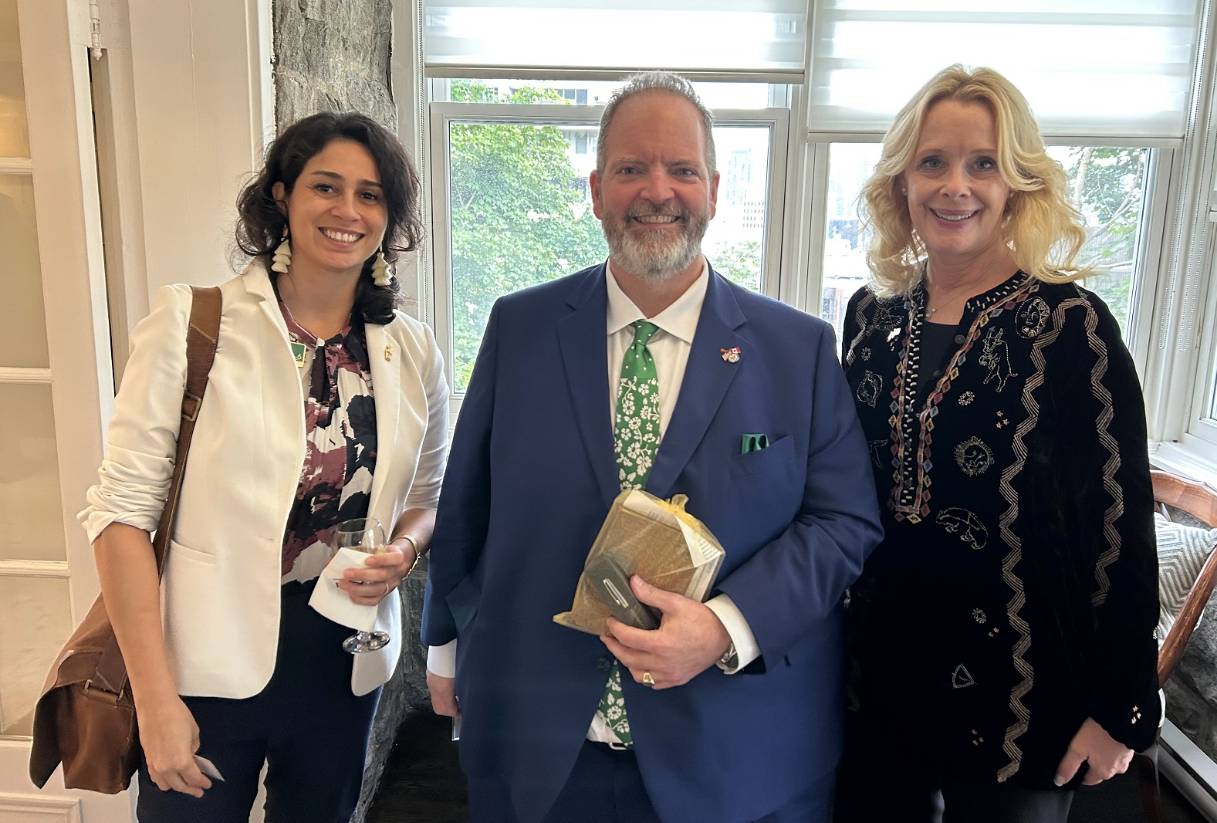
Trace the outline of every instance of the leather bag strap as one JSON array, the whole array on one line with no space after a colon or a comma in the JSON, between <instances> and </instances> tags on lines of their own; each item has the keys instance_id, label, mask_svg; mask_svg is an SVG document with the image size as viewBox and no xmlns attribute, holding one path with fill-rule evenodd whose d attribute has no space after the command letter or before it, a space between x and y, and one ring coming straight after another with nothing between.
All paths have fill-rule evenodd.
<instances>
[{"instance_id":1,"label":"leather bag strap","mask_svg":"<svg viewBox=\"0 0 1217 823\"><path fill-rule=\"evenodd\" d=\"M159 577L162 573L172 533L188 455L198 415L206 389L217 348L222 306L221 290L217 287L192 287L192 306L186 337L187 370L181 408L181 418L172 477L167 498L152 542ZM91 685L118 695L123 694L127 684L127 672L115 637L113 633L99 661Z\"/></svg>"}]
</instances>

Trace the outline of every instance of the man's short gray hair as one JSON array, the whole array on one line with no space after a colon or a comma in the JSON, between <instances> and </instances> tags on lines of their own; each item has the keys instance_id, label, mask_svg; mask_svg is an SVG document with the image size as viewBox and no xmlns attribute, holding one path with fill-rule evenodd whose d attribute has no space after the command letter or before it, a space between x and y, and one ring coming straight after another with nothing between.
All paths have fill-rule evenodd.
<instances>
[{"instance_id":1,"label":"man's short gray hair","mask_svg":"<svg viewBox=\"0 0 1217 823\"><path fill-rule=\"evenodd\" d=\"M601 117L597 142L597 171L603 173L606 159L605 136L620 104L631 97L652 92L666 92L683 98L695 107L700 116L705 140L705 161L709 174L714 175L716 168L716 160L712 129L714 117L701 101L689 80L674 73L666 71L649 71L630 76L625 84L610 97Z\"/></svg>"}]
</instances>

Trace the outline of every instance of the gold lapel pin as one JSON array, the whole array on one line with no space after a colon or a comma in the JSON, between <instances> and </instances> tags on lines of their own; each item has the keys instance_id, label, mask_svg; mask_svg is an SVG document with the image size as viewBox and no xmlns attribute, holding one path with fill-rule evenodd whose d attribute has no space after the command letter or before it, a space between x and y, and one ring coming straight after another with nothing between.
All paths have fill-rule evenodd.
<instances>
[{"instance_id":1,"label":"gold lapel pin","mask_svg":"<svg viewBox=\"0 0 1217 823\"><path fill-rule=\"evenodd\" d=\"M734 364L739 362L741 358L741 349L737 346L720 349L722 359L726 362Z\"/></svg>"},{"instance_id":2,"label":"gold lapel pin","mask_svg":"<svg viewBox=\"0 0 1217 823\"><path fill-rule=\"evenodd\" d=\"M384 352L384 359L390 363L392 359L392 346L386 345Z\"/></svg>"}]
</instances>

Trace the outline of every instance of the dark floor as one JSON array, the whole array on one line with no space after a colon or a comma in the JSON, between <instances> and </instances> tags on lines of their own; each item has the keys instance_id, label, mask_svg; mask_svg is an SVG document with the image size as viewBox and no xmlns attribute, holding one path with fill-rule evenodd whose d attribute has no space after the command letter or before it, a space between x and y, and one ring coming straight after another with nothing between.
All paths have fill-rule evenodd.
<instances>
[{"instance_id":1,"label":"dark floor","mask_svg":"<svg viewBox=\"0 0 1217 823\"><path fill-rule=\"evenodd\" d=\"M449 741L450 722L425 711L407 715L401 727L378 790L365 823L467 823L464 782L458 764L455 744ZM1147 819L1140 806L1137 788L1131 773L1100 788L1079 793L1069 823L1144 823ZM1168 782L1162 781L1163 823L1205 823L1205 819L1192 810Z\"/></svg>"},{"instance_id":2,"label":"dark floor","mask_svg":"<svg viewBox=\"0 0 1217 823\"><path fill-rule=\"evenodd\" d=\"M464 781L457 758L457 743L450 741L451 722L428 711L408 713L399 729L396 741L385 768L380 785L364 823L466 823L467 816Z\"/></svg>"}]
</instances>

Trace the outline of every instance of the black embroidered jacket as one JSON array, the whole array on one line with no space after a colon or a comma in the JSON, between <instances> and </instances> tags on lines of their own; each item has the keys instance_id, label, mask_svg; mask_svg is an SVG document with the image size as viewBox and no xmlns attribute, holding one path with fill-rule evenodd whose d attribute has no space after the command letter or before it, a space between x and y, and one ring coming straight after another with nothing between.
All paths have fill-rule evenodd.
<instances>
[{"instance_id":1,"label":"black embroidered jacket","mask_svg":"<svg viewBox=\"0 0 1217 823\"><path fill-rule=\"evenodd\" d=\"M1047 786L1081 722L1092 716L1115 738L1138 750L1153 742L1160 715L1156 678L1157 567L1143 402L1134 368L1109 309L1096 295L1077 286L1042 283L1021 273L967 303L948 359L924 398L917 398L926 294L920 285L906 295L881 299L865 288L852 296L845 321L843 362L869 446L886 534L851 593L850 622L862 711L961 778Z\"/></svg>"}]
</instances>

